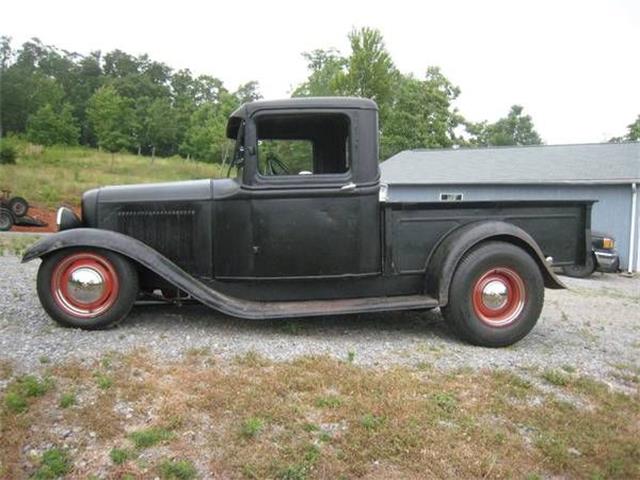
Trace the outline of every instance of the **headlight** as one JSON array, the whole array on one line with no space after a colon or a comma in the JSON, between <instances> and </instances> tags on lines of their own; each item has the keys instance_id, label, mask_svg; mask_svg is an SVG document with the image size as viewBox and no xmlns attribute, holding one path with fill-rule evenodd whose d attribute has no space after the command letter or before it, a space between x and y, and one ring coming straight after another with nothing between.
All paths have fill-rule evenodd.
<instances>
[{"instance_id":1,"label":"headlight","mask_svg":"<svg viewBox=\"0 0 640 480\"><path fill-rule=\"evenodd\" d=\"M605 237L603 240L602 244L604 249L613 249L615 244L615 243L614 239Z\"/></svg>"},{"instance_id":2,"label":"headlight","mask_svg":"<svg viewBox=\"0 0 640 480\"><path fill-rule=\"evenodd\" d=\"M59 231L80 227L81 225L81 221L79 217L70 209L66 207L60 207L57 212L56 218L56 222Z\"/></svg>"}]
</instances>

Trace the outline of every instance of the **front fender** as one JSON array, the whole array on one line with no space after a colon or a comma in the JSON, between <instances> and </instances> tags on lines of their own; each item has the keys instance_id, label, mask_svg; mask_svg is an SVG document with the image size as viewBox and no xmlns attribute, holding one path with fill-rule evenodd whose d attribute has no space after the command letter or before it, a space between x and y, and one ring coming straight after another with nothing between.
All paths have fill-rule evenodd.
<instances>
[{"instance_id":1,"label":"front fender","mask_svg":"<svg viewBox=\"0 0 640 480\"><path fill-rule=\"evenodd\" d=\"M90 247L108 250L118 253L149 269L204 304L221 312L230 315L243 318L256 319L271 318L276 316L278 312L269 311L264 302L249 301L226 295L212 289L182 269L177 265L154 249L136 239L114 231L89 228L79 228L60 232L43 238L30 247L24 254L22 261L24 263L65 248Z\"/></svg>"},{"instance_id":2,"label":"front fender","mask_svg":"<svg viewBox=\"0 0 640 480\"><path fill-rule=\"evenodd\" d=\"M499 221L489 221L485 222L475 222L458 228L444 237L427 261L426 270L426 293L438 299L440 306L448 305L449 288L458 263L467 251L483 241L492 240L506 241L519 246L529 253L539 266L544 279L545 287L552 289L565 289L565 285L560 281L548 265L540 248L532 237L524 230L510 223Z\"/></svg>"}]
</instances>

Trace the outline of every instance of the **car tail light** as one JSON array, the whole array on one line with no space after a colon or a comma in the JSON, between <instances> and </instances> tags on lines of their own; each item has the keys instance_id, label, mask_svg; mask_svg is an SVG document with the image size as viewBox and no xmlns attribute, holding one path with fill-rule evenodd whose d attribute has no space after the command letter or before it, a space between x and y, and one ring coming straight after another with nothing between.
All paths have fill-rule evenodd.
<instances>
[{"instance_id":1,"label":"car tail light","mask_svg":"<svg viewBox=\"0 0 640 480\"><path fill-rule=\"evenodd\" d=\"M615 243L613 239L604 237L606 238L603 239L603 248L606 249L613 249Z\"/></svg>"}]
</instances>

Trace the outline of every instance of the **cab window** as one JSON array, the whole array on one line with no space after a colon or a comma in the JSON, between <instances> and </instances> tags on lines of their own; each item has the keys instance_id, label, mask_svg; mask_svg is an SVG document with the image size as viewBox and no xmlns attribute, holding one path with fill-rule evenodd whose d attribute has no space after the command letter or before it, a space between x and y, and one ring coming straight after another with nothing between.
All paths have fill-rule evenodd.
<instances>
[{"instance_id":1,"label":"cab window","mask_svg":"<svg viewBox=\"0 0 640 480\"><path fill-rule=\"evenodd\" d=\"M263 115L256 118L257 140L258 173L263 176L340 174L349 171L349 118L341 114L314 114Z\"/></svg>"}]
</instances>

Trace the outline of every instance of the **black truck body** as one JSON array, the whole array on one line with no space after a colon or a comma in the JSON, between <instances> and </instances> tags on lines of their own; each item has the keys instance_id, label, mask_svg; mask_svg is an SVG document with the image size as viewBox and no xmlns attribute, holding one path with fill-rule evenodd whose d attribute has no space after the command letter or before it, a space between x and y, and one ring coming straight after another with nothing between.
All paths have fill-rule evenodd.
<instances>
[{"instance_id":1,"label":"black truck body","mask_svg":"<svg viewBox=\"0 0 640 480\"><path fill-rule=\"evenodd\" d=\"M590 201L536 201L397 203L386 201L378 167L378 137L377 106L369 100L350 98L309 98L249 103L234 112L229 121L226 134L237 142L233 161L238 173L235 178L101 188L85 193L82 200L82 220L63 210L59 215L60 233L42 240L26 253L24 261L39 257L60 263L61 252L106 251L122 256L135 267L139 292L150 294L159 290L166 300L192 298L231 315L248 318L269 318L410 309L447 308L466 280L455 277L460 265L476 250L506 243L527 257L486 271L492 275L476 293L479 311L496 312L510 303L508 289L521 291L519 311L526 310L532 289L520 260L536 267L534 283L540 280L548 288L564 288L549 267L584 264L590 249ZM45 285L40 296L47 311L62 323L91 328L108 324L88 311L85 324L56 315L57 296L65 294ZM282 160L283 152L308 161L308 170L293 171L293 167ZM483 341L462 335L475 343L497 346L515 341ZM82 293L82 282L73 282L73 270L63 280ZM50 283L57 272L52 265L41 280ZM281 142L276 153L265 151L270 142ZM291 153L308 147L307 156ZM496 334L503 334L509 328L502 324ZM42 300L48 293L55 301Z\"/></svg>"}]
</instances>

